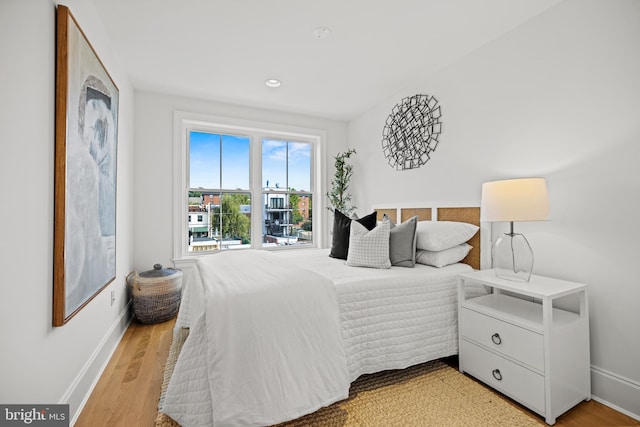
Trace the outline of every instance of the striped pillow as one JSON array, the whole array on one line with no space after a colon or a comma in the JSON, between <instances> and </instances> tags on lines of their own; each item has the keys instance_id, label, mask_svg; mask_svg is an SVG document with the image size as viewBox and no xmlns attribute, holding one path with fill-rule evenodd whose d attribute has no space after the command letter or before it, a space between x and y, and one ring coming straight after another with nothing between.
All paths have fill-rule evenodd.
<instances>
[{"instance_id":1,"label":"striped pillow","mask_svg":"<svg viewBox=\"0 0 640 427\"><path fill-rule=\"evenodd\" d=\"M369 230L364 226L356 221L352 221L351 225L348 254L346 263L348 266L365 267L387 269L391 267L389 256L390 223L387 219L371 230Z\"/></svg>"}]
</instances>

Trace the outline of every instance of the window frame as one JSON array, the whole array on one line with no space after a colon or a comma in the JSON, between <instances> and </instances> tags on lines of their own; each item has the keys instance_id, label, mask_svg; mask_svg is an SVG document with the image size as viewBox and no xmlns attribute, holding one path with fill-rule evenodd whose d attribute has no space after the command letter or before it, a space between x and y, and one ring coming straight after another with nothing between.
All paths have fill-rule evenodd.
<instances>
[{"instance_id":1,"label":"window frame","mask_svg":"<svg viewBox=\"0 0 640 427\"><path fill-rule=\"evenodd\" d=\"M289 125L262 122L178 111L174 111L174 165L173 176L174 180L173 215L173 261L194 259L213 252L194 253L188 251L188 215L189 167L188 132L193 130L221 134L245 136L250 137L250 165L251 223L251 248L262 250L297 250L312 247L321 247L324 233L323 200L324 155L326 135L325 131ZM311 143L312 147L311 174L311 187L309 192L314 200L312 208L313 222L313 241L311 245L278 247L263 247L262 236L262 142L265 138L295 142Z\"/></svg>"}]
</instances>

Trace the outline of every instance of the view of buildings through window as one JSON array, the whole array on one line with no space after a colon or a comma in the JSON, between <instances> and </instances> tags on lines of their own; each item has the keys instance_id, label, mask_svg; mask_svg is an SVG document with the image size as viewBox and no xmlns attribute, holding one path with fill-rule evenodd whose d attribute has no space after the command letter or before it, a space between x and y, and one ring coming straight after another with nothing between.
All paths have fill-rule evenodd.
<instances>
[{"instance_id":1,"label":"view of buildings through window","mask_svg":"<svg viewBox=\"0 0 640 427\"><path fill-rule=\"evenodd\" d=\"M310 243L312 235L312 225L311 210L312 196L310 192L311 186L311 144L267 139L263 139L261 144L262 152L262 198L264 207L263 216L264 223L263 238L263 245L285 245Z\"/></svg>"},{"instance_id":2,"label":"view of buildings through window","mask_svg":"<svg viewBox=\"0 0 640 427\"><path fill-rule=\"evenodd\" d=\"M308 245L313 242L312 209L312 144L307 142L295 142L264 138L258 141L259 146L253 147L251 137L189 130L189 149L188 250L192 252L251 247L264 247L290 245ZM252 231L252 216L259 207L261 230ZM257 189L251 186L253 173L261 177L261 187ZM259 150L261 162L252 161L252 150ZM252 203L254 199L261 202Z\"/></svg>"}]
</instances>

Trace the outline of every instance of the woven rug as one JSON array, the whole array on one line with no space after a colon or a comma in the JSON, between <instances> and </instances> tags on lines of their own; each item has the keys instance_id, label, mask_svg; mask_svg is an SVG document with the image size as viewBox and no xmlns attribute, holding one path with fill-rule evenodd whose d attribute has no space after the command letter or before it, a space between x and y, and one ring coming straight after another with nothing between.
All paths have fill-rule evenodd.
<instances>
[{"instance_id":1,"label":"woven rug","mask_svg":"<svg viewBox=\"0 0 640 427\"><path fill-rule=\"evenodd\" d=\"M351 386L348 399L341 401L298 419L277 425L279 427L376 427L471 426L520 427L545 425L543 421L523 412L510 401L443 362L436 360L402 370L396 370L361 376ZM165 373L159 407L162 407L166 387L181 347L188 334L187 330L175 334L165 368ZM180 427L177 423L160 411L155 423L156 427Z\"/></svg>"}]
</instances>

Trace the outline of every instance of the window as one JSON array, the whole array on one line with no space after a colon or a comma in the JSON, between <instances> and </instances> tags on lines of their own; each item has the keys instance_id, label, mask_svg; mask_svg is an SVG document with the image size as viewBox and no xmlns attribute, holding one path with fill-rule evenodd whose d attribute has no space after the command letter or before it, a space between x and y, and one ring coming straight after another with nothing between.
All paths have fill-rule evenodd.
<instances>
[{"instance_id":1,"label":"window","mask_svg":"<svg viewBox=\"0 0 640 427\"><path fill-rule=\"evenodd\" d=\"M319 175L323 132L296 129L289 126L256 124L252 122L232 123L227 120L175 112L176 143L174 175L176 179L175 199L174 258L177 260L204 252L246 248L291 248L317 246L319 242L314 236L321 228L320 221L314 221L313 197L321 192Z\"/></svg>"},{"instance_id":2,"label":"window","mask_svg":"<svg viewBox=\"0 0 640 427\"><path fill-rule=\"evenodd\" d=\"M265 207L264 211L263 246L286 245L307 245L312 243L313 229L312 214L304 207L311 203L312 195L311 191L312 147L310 143L286 141L271 139L262 139L262 196Z\"/></svg>"},{"instance_id":3,"label":"window","mask_svg":"<svg viewBox=\"0 0 640 427\"><path fill-rule=\"evenodd\" d=\"M197 225L189 224L188 243L188 251L204 251L246 247L250 247L251 241L250 146L250 138L246 136L229 135L197 130L188 130L189 163L189 208L200 212ZM207 219L203 224L203 217Z\"/></svg>"}]
</instances>

